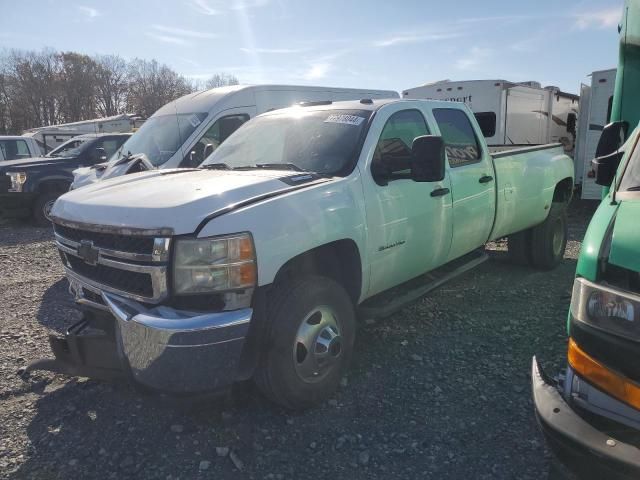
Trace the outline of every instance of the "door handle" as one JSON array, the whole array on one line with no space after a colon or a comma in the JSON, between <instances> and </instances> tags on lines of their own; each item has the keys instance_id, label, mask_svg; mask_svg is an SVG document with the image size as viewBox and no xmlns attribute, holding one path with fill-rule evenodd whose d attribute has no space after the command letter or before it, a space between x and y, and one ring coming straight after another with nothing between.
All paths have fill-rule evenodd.
<instances>
[{"instance_id":1,"label":"door handle","mask_svg":"<svg viewBox=\"0 0 640 480\"><path fill-rule=\"evenodd\" d=\"M485 176L480 177L479 182L483 184L486 183L493 181L493 177L488 175L483 175Z\"/></svg>"},{"instance_id":2,"label":"door handle","mask_svg":"<svg viewBox=\"0 0 640 480\"><path fill-rule=\"evenodd\" d=\"M450 191L448 188L440 188L433 190L430 194L430 196L435 197L447 195Z\"/></svg>"}]
</instances>

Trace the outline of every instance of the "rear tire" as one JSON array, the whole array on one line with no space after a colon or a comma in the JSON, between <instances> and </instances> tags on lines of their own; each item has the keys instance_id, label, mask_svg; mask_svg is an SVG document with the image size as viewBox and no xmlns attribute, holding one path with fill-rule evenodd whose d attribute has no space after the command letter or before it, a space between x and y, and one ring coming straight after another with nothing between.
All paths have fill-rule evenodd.
<instances>
[{"instance_id":1,"label":"rear tire","mask_svg":"<svg viewBox=\"0 0 640 480\"><path fill-rule=\"evenodd\" d=\"M537 268L544 270L551 270L561 263L566 248L568 233L567 208L566 203L561 203L557 202L552 205L546 220L541 224L531 229L531 255L532 265Z\"/></svg>"},{"instance_id":2,"label":"rear tire","mask_svg":"<svg viewBox=\"0 0 640 480\"><path fill-rule=\"evenodd\" d=\"M47 227L51 225L51 221L49 218L49 214L56 200L63 192L52 191L48 191L39 195L34 202L32 213L33 219L35 224L40 227Z\"/></svg>"},{"instance_id":3,"label":"rear tire","mask_svg":"<svg viewBox=\"0 0 640 480\"><path fill-rule=\"evenodd\" d=\"M530 229L510 235L507 241L509 260L516 265L527 266L531 265L531 231Z\"/></svg>"},{"instance_id":4,"label":"rear tire","mask_svg":"<svg viewBox=\"0 0 640 480\"><path fill-rule=\"evenodd\" d=\"M348 364L352 352L355 335L355 317L353 304L345 290L333 280L318 276L305 276L276 286L269 303L267 315L267 340L254 379L260 390L272 401L290 409L304 409L327 399L335 391Z\"/></svg>"}]
</instances>

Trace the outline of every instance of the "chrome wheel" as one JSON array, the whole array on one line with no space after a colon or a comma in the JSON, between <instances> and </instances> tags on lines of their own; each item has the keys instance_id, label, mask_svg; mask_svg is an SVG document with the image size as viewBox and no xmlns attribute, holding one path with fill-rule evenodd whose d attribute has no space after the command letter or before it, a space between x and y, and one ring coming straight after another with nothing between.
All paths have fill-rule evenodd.
<instances>
[{"instance_id":1,"label":"chrome wheel","mask_svg":"<svg viewBox=\"0 0 640 480\"><path fill-rule=\"evenodd\" d=\"M321 306L316 308L306 316L299 326L294 343L293 354L293 359L297 375L305 382L312 383L320 381L329 374L336 365L342 354L342 340L338 323L336 316L332 309L327 306Z\"/></svg>"},{"instance_id":2,"label":"chrome wheel","mask_svg":"<svg viewBox=\"0 0 640 480\"><path fill-rule=\"evenodd\" d=\"M53 200L50 200L45 203L44 204L42 208L44 217L48 220L50 220L50 214L54 204L56 200L52 199Z\"/></svg>"}]
</instances>

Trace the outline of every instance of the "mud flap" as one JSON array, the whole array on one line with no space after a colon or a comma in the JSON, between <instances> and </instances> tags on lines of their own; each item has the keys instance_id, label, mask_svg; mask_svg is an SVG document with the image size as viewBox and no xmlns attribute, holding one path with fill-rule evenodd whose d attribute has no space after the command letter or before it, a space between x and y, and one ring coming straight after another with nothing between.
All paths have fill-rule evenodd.
<instances>
[{"instance_id":1,"label":"mud flap","mask_svg":"<svg viewBox=\"0 0 640 480\"><path fill-rule=\"evenodd\" d=\"M56 335L49 335L49 342L55 359L42 359L31 362L20 375L26 378L32 371L43 370L73 376L94 378L104 380L124 379L126 375L118 354L113 325L103 321L98 318L84 317L83 319L71 326L63 337Z\"/></svg>"}]
</instances>

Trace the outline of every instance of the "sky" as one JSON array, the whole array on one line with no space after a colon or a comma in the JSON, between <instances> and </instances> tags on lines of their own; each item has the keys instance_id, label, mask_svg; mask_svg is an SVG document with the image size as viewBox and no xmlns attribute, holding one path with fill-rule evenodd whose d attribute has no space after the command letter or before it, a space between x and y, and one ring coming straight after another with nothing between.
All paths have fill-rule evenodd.
<instances>
[{"instance_id":1,"label":"sky","mask_svg":"<svg viewBox=\"0 0 640 480\"><path fill-rule=\"evenodd\" d=\"M534 80L546 85L555 85L568 92L579 93L580 82L587 83L590 72L617 66L618 38L617 28L622 9L622 0L574 0L496 1L458 0L454 1L412 0L380 1L350 0L102 0L0 0L3 27L0 31L0 49L38 50L47 47L90 54L117 54L125 58L154 58L187 77L204 80L216 73L232 73L244 84L269 83L401 90L440 80L503 79L516 82Z\"/></svg>"}]
</instances>

